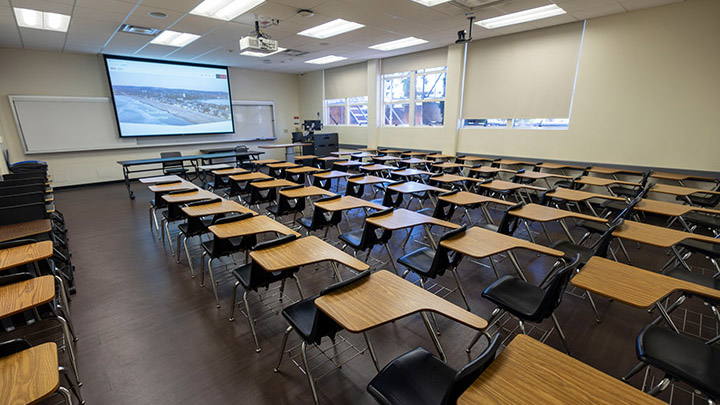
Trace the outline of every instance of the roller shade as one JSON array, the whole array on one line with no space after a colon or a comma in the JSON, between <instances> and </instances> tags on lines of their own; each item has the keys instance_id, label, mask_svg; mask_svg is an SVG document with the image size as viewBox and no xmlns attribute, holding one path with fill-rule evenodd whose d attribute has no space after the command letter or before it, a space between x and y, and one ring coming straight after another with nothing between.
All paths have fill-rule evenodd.
<instances>
[{"instance_id":1,"label":"roller shade","mask_svg":"<svg viewBox=\"0 0 720 405\"><path fill-rule=\"evenodd\" d=\"M582 23L572 23L564 25L472 42L468 45L468 50L462 118L568 118L582 34Z\"/></svg>"},{"instance_id":2,"label":"roller shade","mask_svg":"<svg viewBox=\"0 0 720 405\"><path fill-rule=\"evenodd\" d=\"M325 70L324 74L325 80L325 99L332 99L367 96L367 63L356 64Z\"/></svg>"},{"instance_id":3,"label":"roller shade","mask_svg":"<svg viewBox=\"0 0 720 405\"><path fill-rule=\"evenodd\" d=\"M418 52L389 58L382 60L382 74L386 74L410 71L428 68L442 67L447 65L447 47L443 47L427 51Z\"/></svg>"}]
</instances>

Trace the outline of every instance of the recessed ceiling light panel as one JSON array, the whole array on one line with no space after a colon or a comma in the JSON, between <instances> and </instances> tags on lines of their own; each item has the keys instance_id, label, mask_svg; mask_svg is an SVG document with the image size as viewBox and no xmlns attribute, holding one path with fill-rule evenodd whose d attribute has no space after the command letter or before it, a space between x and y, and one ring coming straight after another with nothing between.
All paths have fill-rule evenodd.
<instances>
[{"instance_id":1,"label":"recessed ceiling light panel","mask_svg":"<svg viewBox=\"0 0 720 405\"><path fill-rule=\"evenodd\" d=\"M479 21L474 23L488 29L493 29L516 24L542 19L567 13L563 9L554 4L549 5L500 16Z\"/></svg>"},{"instance_id":2,"label":"recessed ceiling light panel","mask_svg":"<svg viewBox=\"0 0 720 405\"><path fill-rule=\"evenodd\" d=\"M61 32L67 32L71 17L67 15L22 8L14 8L14 11L18 25L21 27L46 30Z\"/></svg>"},{"instance_id":3,"label":"recessed ceiling light panel","mask_svg":"<svg viewBox=\"0 0 720 405\"><path fill-rule=\"evenodd\" d=\"M306 61L305 62L305 63L316 64L328 64L348 59L346 57L331 55L323 57L314 59Z\"/></svg>"},{"instance_id":4,"label":"recessed ceiling light panel","mask_svg":"<svg viewBox=\"0 0 720 405\"><path fill-rule=\"evenodd\" d=\"M337 19L303 31L297 34L299 35L306 36L318 39L323 39L327 38L348 32L364 27L365 25L341 19Z\"/></svg>"},{"instance_id":5,"label":"recessed ceiling light panel","mask_svg":"<svg viewBox=\"0 0 720 405\"><path fill-rule=\"evenodd\" d=\"M408 37L401 39L397 40L383 43L371 46L369 48L378 50L383 51L387 51L399 49L427 43L428 41L421 39L413 37Z\"/></svg>"},{"instance_id":6,"label":"recessed ceiling light panel","mask_svg":"<svg viewBox=\"0 0 720 405\"><path fill-rule=\"evenodd\" d=\"M283 52L287 49L285 48L278 47L276 51L271 53L263 53L251 51L244 51L239 54L245 56L260 57L265 57L277 54L278 53Z\"/></svg>"},{"instance_id":7,"label":"recessed ceiling light panel","mask_svg":"<svg viewBox=\"0 0 720 405\"><path fill-rule=\"evenodd\" d=\"M205 0L189 12L192 14L228 21L232 20L256 7L264 2L266 0Z\"/></svg>"},{"instance_id":8,"label":"recessed ceiling light panel","mask_svg":"<svg viewBox=\"0 0 720 405\"><path fill-rule=\"evenodd\" d=\"M430 7L447 2L452 1L450 0L413 0L414 2Z\"/></svg>"},{"instance_id":9,"label":"recessed ceiling light panel","mask_svg":"<svg viewBox=\"0 0 720 405\"><path fill-rule=\"evenodd\" d=\"M170 46L179 47L183 47L201 37L195 34L178 32L169 30L164 31L150 42L153 44Z\"/></svg>"}]
</instances>

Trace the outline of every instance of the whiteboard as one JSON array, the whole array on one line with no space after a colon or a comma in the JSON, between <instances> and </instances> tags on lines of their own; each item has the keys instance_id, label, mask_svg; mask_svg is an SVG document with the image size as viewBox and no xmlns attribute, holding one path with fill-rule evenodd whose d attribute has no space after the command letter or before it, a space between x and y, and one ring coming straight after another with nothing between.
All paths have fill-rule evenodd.
<instances>
[{"instance_id":1,"label":"whiteboard","mask_svg":"<svg viewBox=\"0 0 720 405\"><path fill-rule=\"evenodd\" d=\"M221 143L257 140L271 140L276 138L275 115L274 103L270 101L232 101L236 132L228 134L167 136L140 138L119 138L114 110L111 99L107 97L69 97L10 95L8 97L25 153L32 154L121 149L165 146Z\"/></svg>"}]
</instances>

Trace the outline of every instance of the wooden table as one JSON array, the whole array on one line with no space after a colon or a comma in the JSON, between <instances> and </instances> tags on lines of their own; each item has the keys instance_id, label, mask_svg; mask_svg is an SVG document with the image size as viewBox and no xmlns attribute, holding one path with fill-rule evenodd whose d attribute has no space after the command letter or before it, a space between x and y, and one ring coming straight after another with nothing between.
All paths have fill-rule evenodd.
<instances>
[{"instance_id":1,"label":"wooden table","mask_svg":"<svg viewBox=\"0 0 720 405\"><path fill-rule=\"evenodd\" d=\"M300 166L299 164L290 162L280 162L278 163L273 163L265 165L269 168L274 169L281 169L294 168Z\"/></svg>"},{"instance_id":2,"label":"wooden table","mask_svg":"<svg viewBox=\"0 0 720 405\"><path fill-rule=\"evenodd\" d=\"M220 202L196 206L184 207L181 208L184 214L190 217L199 217L204 216L224 214L236 212L237 213L252 213L257 216L256 212L234 201L226 200L219 201Z\"/></svg>"},{"instance_id":3,"label":"wooden table","mask_svg":"<svg viewBox=\"0 0 720 405\"><path fill-rule=\"evenodd\" d=\"M403 194L418 193L430 191L441 193L449 191L449 190L413 181L410 181L399 184L387 186L389 187L387 188Z\"/></svg>"},{"instance_id":4,"label":"wooden table","mask_svg":"<svg viewBox=\"0 0 720 405\"><path fill-rule=\"evenodd\" d=\"M329 201L318 201L314 203L315 206L327 211L331 212L347 210L359 208L371 208L377 210L385 209L386 207L366 200L351 196L341 196L340 198Z\"/></svg>"},{"instance_id":5,"label":"wooden table","mask_svg":"<svg viewBox=\"0 0 720 405\"><path fill-rule=\"evenodd\" d=\"M299 156L295 156L294 159L295 161L302 160L309 160L317 158L317 156L315 155L297 155Z\"/></svg>"},{"instance_id":6,"label":"wooden table","mask_svg":"<svg viewBox=\"0 0 720 405\"><path fill-rule=\"evenodd\" d=\"M207 199L220 198L217 195L209 191L200 189L196 189L185 193L173 194L166 194L162 195L162 199L166 201L169 204L178 204L185 203Z\"/></svg>"},{"instance_id":7,"label":"wooden table","mask_svg":"<svg viewBox=\"0 0 720 405\"><path fill-rule=\"evenodd\" d=\"M290 168L286 170L286 173L296 174L311 173L323 170L315 167L303 166L299 166L301 167Z\"/></svg>"},{"instance_id":8,"label":"wooden table","mask_svg":"<svg viewBox=\"0 0 720 405\"><path fill-rule=\"evenodd\" d=\"M597 166L592 166L589 170L590 173L606 174L613 175L613 177L618 174L642 175L642 172L633 170L622 169L605 167Z\"/></svg>"},{"instance_id":9,"label":"wooden table","mask_svg":"<svg viewBox=\"0 0 720 405\"><path fill-rule=\"evenodd\" d=\"M692 239L705 242L720 244L720 239L716 239L708 236L697 234L651 225L633 221L625 220L623 224L613 232L613 236L662 248L670 248L687 239Z\"/></svg>"},{"instance_id":10,"label":"wooden table","mask_svg":"<svg viewBox=\"0 0 720 405\"><path fill-rule=\"evenodd\" d=\"M380 270L366 278L341 289L315 299L315 305L346 330L356 333L364 332L375 327L391 322L416 313L420 313L427 329L440 355L441 359L445 360L445 354L428 320L426 312L438 313L474 329L481 330L487 328L487 321L412 283L386 270Z\"/></svg>"},{"instance_id":11,"label":"wooden table","mask_svg":"<svg viewBox=\"0 0 720 405\"><path fill-rule=\"evenodd\" d=\"M408 168L409 169L396 170L392 171L392 175L395 175L405 177L422 176L426 175L427 176L431 176L435 174L435 173L430 172L416 169Z\"/></svg>"},{"instance_id":12,"label":"wooden table","mask_svg":"<svg viewBox=\"0 0 720 405\"><path fill-rule=\"evenodd\" d=\"M183 179L176 175L165 175L163 176L158 176L142 178L138 179L142 184L151 184L165 182L173 182L182 181Z\"/></svg>"},{"instance_id":13,"label":"wooden table","mask_svg":"<svg viewBox=\"0 0 720 405\"><path fill-rule=\"evenodd\" d=\"M0 358L0 371L3 381L0 385L0 396L4 404L33 404L54 394L59 386L58 355L56 343L50 342L41 344L8 356Z\"/></svg>"},{"instance_id":14,"label":"wooden table","mask_svg":"<svg viewBox=\"0 0 720 405\"><path fill-rule=\"evenodd\" d=\"M261 166L269 164L278 163L282 162L281 160L275 159L263 159L261 160L254 160L249 163L251 163L256 166Z\"/></svg>"},{"instance_id":15,"label":"wooden table","mask_svg":"<svg viewBox=\"0 0 720 405\"><path fill-rule=\"evenodd\" d=\"M5 318L49 302L55 298L55 282L54 277L50 275L46 275L6 285L0 287L0 318Z\"/></svg>"},{"instance_id":16,"label":"wooden table","mask_svg":"<svg viewBox=\"0 0 720 405\"><path fill-rule=\"evenodd\" d=\"M211 172L215 175L221 175L219 176L238 174L247 173L248 171L247 169L239 168L223 168L225 169L214 170Z\"/></svg>"},{"instance_id":17,"label":"wooden table","mask_svg":"<svg viewBox=\"0 0 720 405\"><path fill-rule=\"evenodd\" d=\"M0 226L0 242L3 242L32 236L49 232L52 230L52 225L50 219L40 219L32 221Z\"/></svg>"},{"instance_id":18,"label":"wooden table","mask_svg":"<svg viewBox=\"0 0 720 405\"><path fill-rule=\"evenodd\" d=\"M266 174L258 172L252 172L248 173L228 176L232 181L240 182L249 181L261 179L271 179L272 177Z\"/></svg>"},{"instance_id":19,"label":"wooden table","mask_svg":"<svg viewBox=\"0 0 720 405\"><path fill-rule=\"evenodd\" d=\"M447 239L440 242L440 246L456 251L460 253L477 259L488 258L499 253L508 252L508 255L519 276L524 280L527 280L517 259L511 250L520 248L555 257L561 257L565 254L561 251L547 247L518 238L506 235L483 228L479 227L473 227L468 229L462 234Z\"/></svg>"},{"instance_id":20,"label":"wooden table","mask_svg":"<svg viewBox=\"0 0 720 405\"><path fill-rule=\"evenodd\" d=\"M280 190L279 193L284 196L288 198L294 199L320 195L325 196L331 196L336 194L334 193L316 186L307 186L301 188L286 190Z\"/></svg>"},{"instance_id":21,"label":"wooden table","mask_svg":"<svg viewBox=\"0 0 720 405\"><path fill-rule=\"evenodd\" d=\"M584 202L591 212L596 216L599 216L590 202L591 199L601 199L619 201L625 201L625 198L614 196L578 190L574 190L560 187L554 191L546 194L546 196L566 201L575 202L575 203Z\"/></svg>"},{"instance_id":22,"label":"wooden table","mask_svg":"<svg viewBox=\"0 0 720 405\"><path fill-rule=\"evenodd\" d=\"M368 185L370 184L393 183L394 181L389 179L371 175L365 175L365 177L352 179L353 178L348 178L348 183Z\"/></svg>"},{"instance_id":23,"label":"wooden table","mask_svg":"<svg viewBox=\"0 0 720 405\"><path fill-rule=\"evenodd\" d=\"M293 162L294 152L294 148L297 147L308 146L312 145L311 143L301 142L297 142L295 143L281 144L263 145L258 148L265 149L286 148L285 158L286 156L285 160L289 162Z\"/></svg>"},{"instance_id":24,"label":"wooden table","mask_svg":"<svg viewBox=\"0 0 720 405\"><path fill-rule=\"evenodd\" d=\"M516 176L521 178L537 180L543 180L549 189L551 187L547 179L550 178L573 179L571 176L564 175L551 173L530 171L526 171L521 173L516 173L515 177Z\"/></svg>"},{"instance_id":25,"label":"wooden table","mask_svg":"<svg viewBox=\"0 0 720 405\"><path fill-rule=\"evenodd\" d=\"M435 168L445 169L449 169L460 168L460 169L464 168L471 167L471 165L463 164L459 163L443 162L441 163L434 163L432 166Z\"/></svg>"},{"instance_id":26,"label":"wooden table","mask_svg":"<svg viewBox=\"0 0 720 405\"><path fill-rule=\"evenodd\" d=\"M684 186L683 181L690 180L701 181L718 182L718 179L713 178L709 177L692 175L679 173L657 172L652 172L651 177L660 179L671 180L677 181L680 185L680 186Z\"/></svg>"},{"instance_id":27,"label":"wooden table","mask_svg":"<svg viewBox=\"0 0 720 405\"><path fill-rule=\"evenodd\" d=\"M688 203L692 205L692 201L688 197L694 194L711 194L715 195L720 194L720 192L716 191L701 189L687 187L675 186L663 184L655 184L649 191L654 192L684 197Z\"/></svg>"},{"instance_id":28,"label":"wooden table","mask_svg":"<svg viewBox=\"0 0 720 405\"><path fill-rule=\"evenodd\" d=\"M428 159L437 160L445 160L454 159L457 157L454 155L450 155L438 153L437 153L426 155L427 160Z\"/></svg>"},{"instance_id":29,"label":"wooden table","mask_svg":"<svg viewBox=\"0 0 720 405\"><path fill-rule=\"evenodd\" d=\"M536 164L532 162L514 160L510 159L501 159L499 160L493 161L494 164L510 166L520 165L533 166Z\"/></svg>"},{"instance_id":30,"label":"wooden table","mask_svg":"<svg viewBox=\"0 0 720 405\"><path fill-rule=\"evenodd\" d=\"M442 195L438 196L438 199L444 201L463 207L464 211L469 223L472 223L472 220L467 209L470 206L479 205L489 223L493 223L492 218L485 205L488 203L494 203L509 206L515 205L514 203L504 200L481 195L465 191L460 191L451 195Z\"/></svg>"},{"instance_id":31,"label":"wooden table","mask_svg":"<svg viewBox=\"0 0 720 405\"><path fill-rule=\"evenodd\" d=\"M572 211L564 210L547 206L532 203L524 206L518 209L510 211L509 214L522 219L539 222L558 221L571 242L576 243L564 221L567 218L574 218L583 220L607 223L607 219ZM549 242L553 242L546 230L545 232ZM527 231L531 235L530 230Z\"/></svg>"},{"instance_id":32,"label":"wooden table","mask_svg":"<svg viewBox=\"0 0 720 405\"><path fill-rule=\"evenodd\" d=\"M31 263L50 258L53 254L53 241L42 241L0 250L0 271L7 270L16 267Z\"/></svg>"},{"instance_id":33,"label":"wooden table","mask_svg":"<svg viewBox=\"0 0 720 405\"><path fill-rule=\"evenodd\" d=\"M260 189L266 189L282 187L296 186L300 184L298 184L284 179L275 179L266 181L258 182L254 182L250 184L252 187Z\"/></svg>"},{"instance_id":34,"label":"wooden table","mask_svg":"<svg viewBox=\"0 0 720 405\"><path fill-rule=\"evenodd\" d=\"M297 236L301 235L295 231L265 215L256 215L256 216L238 221L216 225L211 225L208 229L216 236L223 239L244 236L269 232L273 232L284 235L292 234Z\"/></svg>"},{"instance_id":35,"label":"wooden table","mask_svg":"<svg viewBox=\"0 0 720 405\"><path fill-rule=\"evenodd\" d=\"M655 404L660 405L665 403L625 383L525 335L517 335L470 387L458 399L458 405L495 404L602 404L608 405L625 404Z\"/></svg>"},{"instance_id":36,"label":"wooden table","mask_svg":"<svg viewBox=\"0 0 720 405\"><path fill-rule=\"evenodd\" d=\"M341 171L332 170L328 172L317 173L311 174L314 176L313 177L325 179L332 179L343 178L351 176L349 173Z\"/></svg>"},{"instance_id":37,"label":"wooden table","mask_svg":"<svg viewBox=\"0 0 720 405\"><path fill-rule=\"evenodd\" d=\"M163 193L187 189L195 189L199 187L194 184L186 181L180 181L180 182L169 184L148 186L149 190L154 193Z\"/></svg>"},{"instance_id":38,"label":"wooden table","mask_svg":"<svg viewBox=\"0 0 720 405\"><path fill-rule=\"evenodd\" d=\"M672 217L677 217L687 232L691 232L690 226L687 223L682 216L687 214L690 212L698 212L716 215L720 215L720 210L699 207L649 199L643 199L633 208L637 211Z\"/></svg>"},{"instance_id":39,"label":"wooden table","mask_svg":"<svg viewBox=\"0 0 720 405\"><path fill-rule=\"evenodd\" d=\"M592 186L605 187L616 184L622 185L635 186L640 186L640 183L627 181L590 176L584 176L580 178L575 180L574 179L575 183L588 185Z\"/></svg>"},{"instance_id":40,"label":"wooden table","mask_svg":"<svg viewBox=\"0 0 720 405\"><path fill-rule=\"evenodd\" d=\"M359 167L361 171L373 172L374 171L382 171L398 169L396 167L379 164L374 164L370 165L367 165Z\"/></svg>"}]
</instances>

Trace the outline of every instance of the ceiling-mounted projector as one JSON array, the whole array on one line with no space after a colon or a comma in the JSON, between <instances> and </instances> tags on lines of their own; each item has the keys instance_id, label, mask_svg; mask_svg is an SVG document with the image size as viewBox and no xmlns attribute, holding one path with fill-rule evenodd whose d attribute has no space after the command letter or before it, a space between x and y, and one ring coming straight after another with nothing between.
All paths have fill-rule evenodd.
<instances>
[{"instance_id":1,"label":"ceiling-mounted projector","mask_svg":"<svg viewBox=\"0 0 720 405\"><path fill-rule=\"evenodd\" d=\"M240 51L252 51L262 53L272 53L277 51L278 47L278 41L267 38L261 37L247 36L240 39L239 43Z\"/></svg>"}]
</instances>

